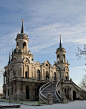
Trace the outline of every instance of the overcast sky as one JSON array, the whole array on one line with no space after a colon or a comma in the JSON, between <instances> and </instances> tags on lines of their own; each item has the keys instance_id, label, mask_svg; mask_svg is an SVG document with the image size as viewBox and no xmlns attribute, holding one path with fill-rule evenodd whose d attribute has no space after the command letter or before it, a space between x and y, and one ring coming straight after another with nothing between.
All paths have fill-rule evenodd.
<instances>
[{"instance_id":1,"label":"overcast sky","mask_svg":"<svg viewBox=\"0 0 86 109\"><path fill-rule=\"evenodd\" d=\"M78 47L80 47L83 51L84 45L85 43L86 45L86 0L0 0L0 68L2 72L7 64L9 59L9 51L11 52L13 47L14 50L16 46L16 44L15 39L18 32L19 31L21 31L21 19L24 19L24 32L28 35L29 41L28 46L34 56L35 60L40 62L41 63L42 63L47 60L53 65L54 61L56 61L56 53L55 55L56 50L59 46L59 36L61 33L62 39L62 45L66 50L66 60L68 60L70 65L70 77L75 83L79 84L84 74L86 74L85 69L85 56L84 56L78 60L76 56L75 55L76 52L78 52ZM3 83L3 78L1 73L0 86L0 93L2 90L1 88Z\"/></svg>"}]
</instances>

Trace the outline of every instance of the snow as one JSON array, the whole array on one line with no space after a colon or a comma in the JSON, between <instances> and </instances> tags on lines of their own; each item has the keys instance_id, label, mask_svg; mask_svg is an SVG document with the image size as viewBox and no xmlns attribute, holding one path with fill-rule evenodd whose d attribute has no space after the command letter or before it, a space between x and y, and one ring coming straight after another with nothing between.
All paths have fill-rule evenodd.
<instances>
[{"instance_id":1,"label":"snow","mask_svg":"<svg viewBox=\"0 0 86 109\"><path fill-rule=\"evenodd\" d=\"M32 106L24 105L22 104L20 109L41 109L39 108L44 109L86 109L86 100L81 100L83 101L76 100L78 101L73 101L66 104L58 104L48 105L36 106ZM0 105L9 105L9 103L1 102L0 101ZM16 108L11 108L14 109L18 109ZM5 108L8 109L10 108Z\"/></svg>"}]
</instances>

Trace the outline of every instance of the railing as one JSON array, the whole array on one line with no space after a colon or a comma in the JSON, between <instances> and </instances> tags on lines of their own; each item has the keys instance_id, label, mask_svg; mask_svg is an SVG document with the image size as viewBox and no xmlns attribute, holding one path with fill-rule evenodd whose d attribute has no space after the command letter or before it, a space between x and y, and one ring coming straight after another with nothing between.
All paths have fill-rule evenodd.
<instances>
[{"instance_id":1,"label":"railing","mask_svg":"<svg viewBox=\"0 0 86 109\"><path fill-rule=\"evenodd\" d=\"M73 85L79 90L85 93L86 93L86 91L82 89L72 81Z\"/></svg>"},{"instance_id":2,"label":"railing","mask_svg":"<svg viewBox=\"0 0 86 109\"><path fill-rule=\"evenodd\" d=\"M48 102L48 101L47 97L42 94L42 91L48 87L50 85L51 85L49 81L48 83L44 84L41 88L40 86L39 93L39 97L42 101L47 102Z\"/></svg>"},{"instance_id":3,"label":"railing","mask_svg":"<svg viewBox=\"0 0 86 109\"><path fill-rule=\"evenodd\" d=\"M61 79L57 82L56 87L56 91L55 92L56 98L57 98L59 103L61 103L62 98L58 92L57 93L57 89L60 84L62 79Z\"/></svg>"},{"instance_id":4,"label":"railing","mask_svg":"<svg viewBox=\"0 0 86 109\"><path fill-rule=\"evenodd\" d=\"M72 83L79 91L81 96L82 94L83 98L84 99L86 100L86 91L82 89L73 82Z\"/></svg>"}]
</instances>

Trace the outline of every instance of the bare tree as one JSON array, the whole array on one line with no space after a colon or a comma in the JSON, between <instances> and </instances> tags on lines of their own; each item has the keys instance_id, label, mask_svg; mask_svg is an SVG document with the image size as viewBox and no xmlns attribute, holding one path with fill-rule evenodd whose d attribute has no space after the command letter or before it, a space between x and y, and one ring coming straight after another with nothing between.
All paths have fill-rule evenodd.
<instances>
[{"instance_id":1,"label":"bare tree","mask_svg":"<svg viewBox=\"0 0 86 109\"><path fill-rule=\"evenodd\" d=\"M86 56L86 44L84 44L84 49L82 51L82 49L78 47L78 53L75 53L77 58L78 58L78 61L83 55ZM82 89L86 90L86 74L85 74L82 79L79 85ZM84 71L86 71L85 68ZM86 58L85 57L85 59L86 59ZM85 65L86 65L86 64L85 63Z\"/></svg>"},{"instance_id":2,"label":"bare tree","mask_svg":"<svg viewBox=\"0 0 86 109\"><path fill-rule=\"evenodd\" d=\"M78 53L75 53L77 58L78 58L78 61L84 54L86 57L86 45L84 43L84 49L82 51L82 49L78 47ZM85 59L86 59L86 58L85 57ZM86 65L86 64L85 63L85 65Z\"/></svg>"},{"instance_id":3,"label":"bare tree","mask_svg":"<svg viewBox=\"0 0 86 109\"><path fill-rule=\"evenodd\" d=\"M86 75L84 75L79 85L82 89L86 90Z\"/></svg>"}]
</instances>

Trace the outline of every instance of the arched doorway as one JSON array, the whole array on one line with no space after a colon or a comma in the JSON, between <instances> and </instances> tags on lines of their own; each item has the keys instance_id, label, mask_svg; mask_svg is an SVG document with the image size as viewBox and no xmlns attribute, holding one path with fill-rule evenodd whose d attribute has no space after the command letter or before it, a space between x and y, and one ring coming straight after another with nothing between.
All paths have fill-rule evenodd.
<instances>
[{"instance_id":1,"label":"arched doorway","mask_svg":"<svg viewBox=\"0 0 86 109\"><path fill-rule=\"evenodd\" d=\"M70 87L65 87L64 89L66 98L69 99L70 99Z\"/></svg>"},{"instance_id":2,"label":"arched doorway","mask_svg":"<svg viewBox=\"0 0 86 109\"><path fill-rule=\"evenodd\" d=\"M26 99L29 99L29 86L26 86Z\"/></svg>"},{"instance_id":3,"label":"arched doorway","mask_svg":"<svg viewBox=\"0 0 86 109\"><path fill-rule=\"evenodd\" d=\"M77 92L73 91L73 100L76 100L76 93Z\"/></svg>"},{"instance_id":4,"label":"arched doorway","mask_svg":"<svg viewBox=\"0 0 86 109\"><path fill-rule=\"evenodd\" d=\"M49 74L47 70L46 73L46 79L49 79Z\"/></svg>"},{"instance_id":5,"label":"arched doorway","mask_svg":"<svg viewBox=\"0 0 86 109\"><path fill-rule=\"evenodd\" d=\"M38 68L37 73L37 80L40 80L40 70Z\"/></svg>"}]
</instances>

